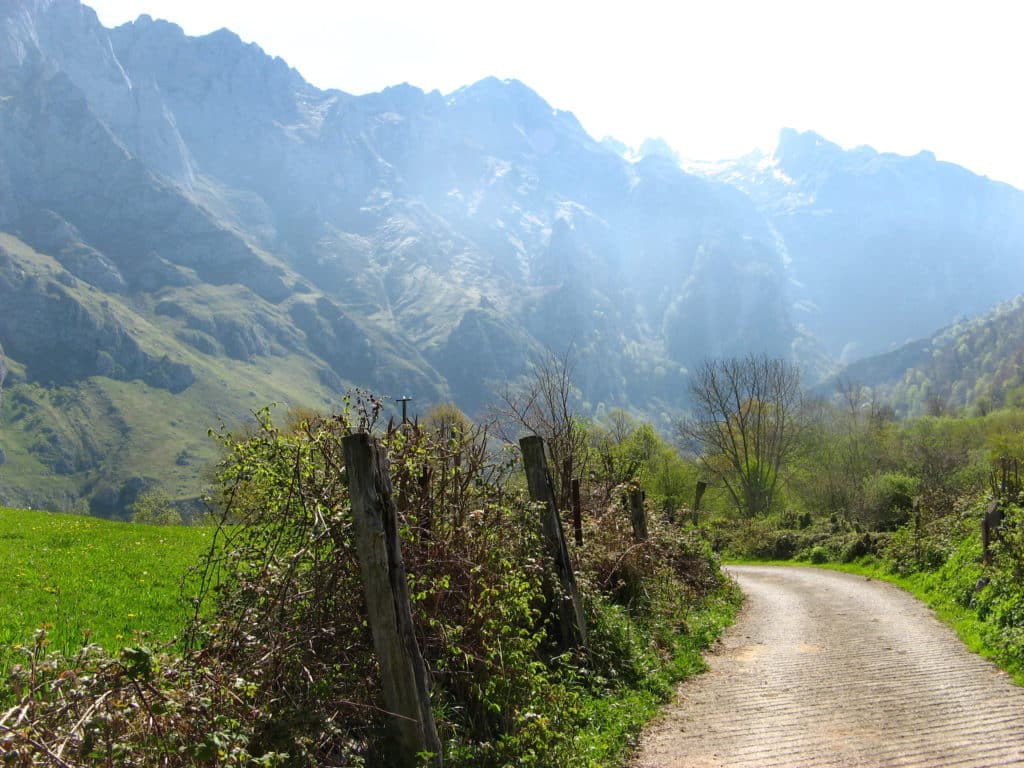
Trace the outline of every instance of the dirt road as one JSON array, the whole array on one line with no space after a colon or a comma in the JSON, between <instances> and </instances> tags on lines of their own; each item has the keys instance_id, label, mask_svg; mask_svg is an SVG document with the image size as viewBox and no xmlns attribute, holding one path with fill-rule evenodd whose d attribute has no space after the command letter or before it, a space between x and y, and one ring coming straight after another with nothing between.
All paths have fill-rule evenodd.
<instances>
[{"instance_id":1,"label":"dirt road","mask_svg":"<svg viewBox=\"0 0 1024 768\"><path fill-rule=\"evenodd\" d=\"M810 568L746 566L729 568L748 597L743 613L708 660L710 671L681 685L678 700L644 736L631 768L669 768L866 766L916 768L1024 766L1024 692L991 664L967 651L949 628L937 621L928 608L893 586L861 577Z\"/></svg>"}]
</instances>

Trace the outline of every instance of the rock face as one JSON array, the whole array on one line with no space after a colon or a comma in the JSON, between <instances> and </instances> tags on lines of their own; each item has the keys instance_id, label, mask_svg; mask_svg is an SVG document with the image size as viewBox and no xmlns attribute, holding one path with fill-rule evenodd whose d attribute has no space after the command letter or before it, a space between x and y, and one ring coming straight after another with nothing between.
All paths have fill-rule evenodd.
<instances>
[{"instance_id":1,"label":"rock face","mask_svg":"<svg viewBox=\"0 0 1024 768\"><path fill-rule=\"evenodd\" d=\"M493 386L523 372L530 356L542 348L575 348L590 399L643 404L674 395L682 383L677 371L708 354L734 354L765 346L788 354L796 331L788 319L785 268L750 200L723 185L687 175L663 152L632 165L588 136L572 115L554 109L522 83L488 79L444 97L403 85L363 97L313 88L284 63L226 31L189 39L177 26L145 17L114 30L103 29L89 9L72 0L17 0L0 11L6 42L0 56L4 101L0 117L0 227L58 261L69 275L103 293L115 294L156 324L175 323L174 337L202 354L252 361L284 347L317 357L342 380L380 389L420 387L423 400L454 398L470 411L490 399ZM49 286L30 305L51 327L81 320L94 345L61 365L62 378L102 374L111 364L93 350L96 344L126 376L141 375L126 338L92 312L82 317ZM167 291L238 290L239 283L273 320L161 312ZM42 358L58 351L21 344L10 353L24 356L31 377L56 375Z\"/></svg>"},{"instance_id":2,"label":"rock face","mask_svg":"<svg viewBox=\"0 0 1024 768\"><path fill-rule=\"evenodd\" d=\"M97 375L123 380L140 379L153 386L175 392L183 391L194 382L195 377L188 365L164 357L157 359L143 349L108 302L92 300L88 293L82 292L74 279L63 282L59 279L67 273L56 272L56 280L42 267L32 263L0 246L0 296L4 297L4 310L0 317L0 337L7 341L7 349L14 358L26 362L28 377L44 383L60 385Z\"/></svg>"},{"instance_id":3,"label":"rock face","mask_svg":"<svg viewBox=\"0 0 1024 768\"><path fill-rule=\"evenodd\" d=\"M784 129L771 157L750 156L720 174L752 196L778 236L779 247L785 250L797 322L822 341L833 356L848 360L885 351L912 339L923 337L950 323L955 317L978 314L1024 291L1024 195L1018 189L977 176L924 152L912 157L879 153L865 146L847 152L812 132L801 133Z\"/></svg>"}]
</instances>

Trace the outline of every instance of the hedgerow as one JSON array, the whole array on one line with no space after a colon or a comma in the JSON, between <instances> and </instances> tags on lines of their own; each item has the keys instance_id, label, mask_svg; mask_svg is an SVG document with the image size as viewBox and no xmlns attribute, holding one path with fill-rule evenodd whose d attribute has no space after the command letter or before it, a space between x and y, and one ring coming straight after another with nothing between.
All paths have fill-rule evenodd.
<instances>
[{"instance_id":1,"label":"hedgerow","mask_svg":"<svg viewBox=\"0 0 1024 768\"><path fill-rule=\"evenodd\" d=\"M73 657L48 651L44 632L12 671L6 694L9 708L0 721L0 748L8 765L217 766L386 766L392 759L377 667L369 635L358 561L355 552L341 439L354 431L374 431L388 450L416 633L432 681L431 699L447 766L586 766L605 764L627 748L644 707L669 695L672 680L694 668L697 648L709 641L737 603L705 541L662 518L651 519L649 540L635 542L625 512L604 490L585 495L585 539L572 553L591 631L587 648L563 650L549 609L552 584L535 508L524 495L515 452L493 448L487 429L464 424L439 428L378 423L380 402L358 395L341 415L325 418L310 414L281 429L266 410L258 413L256 427L244 435L218 434L225 452L210 502L218 517L217 540L192 581L201 587L191 598L195 616L177 645L154 649L135 644L114 656L93 645ZM608 701L630 702L635 712L609 716Z\"/></svg>"}]
</instances>

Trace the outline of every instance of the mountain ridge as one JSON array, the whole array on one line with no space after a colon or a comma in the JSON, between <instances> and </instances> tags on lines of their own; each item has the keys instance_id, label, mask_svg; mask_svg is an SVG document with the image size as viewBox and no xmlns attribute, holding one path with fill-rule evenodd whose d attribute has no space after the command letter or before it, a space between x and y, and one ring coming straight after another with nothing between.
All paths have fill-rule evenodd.
<instances>
[{"instance_id":1,"label":"mountain ridge","mask_svg":"<svg viewBox=\"0 0 1024 768\"><path fill-rule=\"evenodd\" d=\"M841 361L883 352L948 324L953 317L978 314L1020 293L1024 280L1024 260L1020 259L1024 235L1024 193L1008 184L992 181L953 164L937 161L929 151L910 156L882 153L864 145L848 152L812 132L801 134L786 128L780 136L780 146L772 156L752 155L714 173L715 178L725 178L755 198L784 245L788 272L794 284L794 306L800 308L798 324L823 341L830 353Z\"/></svg>"},{"instance_id":2,"label":"mountain ridge","mask_svg":"<svg viewBox=\"0 0 1024 768\"><path fill-rule=\"evenodd\" d=\"M961 319L925 338L916 340L888 353L858 361L846 367L818 388L826 393L840 380L870 387L877 401L890 403L899 416L939 415L966 410L981 413L1004 406L1024 404L1024 294L977 316Z\"/></svg>"},{"instance_id":3,"label":"mountain ridge","mask_svg":"<svg viewBox=\"0 0 1024 768\"><path fill-rule=\"evenodd\" d=\"M521 81L487 78L444 95L401 84L363 97L314 87L284 61L224 30L193 39L175 25L145 16L109 31L78 0L15 0L0 10L0 222L0 307L0 339L10 360L7 389L18 392L0 410L0 440L11 460L0 482L0 502L40 501L36 491L61 454L60 499L120 497L119 483L135 488L168 457L160 436L242 420L257 399L323 407L349 385L416 397L420 407L452 399L473 415L492 398L494 389L528 374L530 360L545 351L572 352L585 413L626 405L664 422L682 406L690 368L706 357L763 352L800 362L815 376L826 373L851 343L885 349L1024 285L1024 274L1013 259L1024 242L1019 221L997 238L993 222L1021 211L1024 193L999 191L965 171L955 173L922 154L910 174L905 157L845 152L815 135L784 133L774 166L752 157L709 177L684 172L675 157L655 147L634 162L589 136L572 113L556 109ZM902 264L893 275L928 312L910 322L895 312L869 311L874 287L860 263ZM117 422L94 457L68 459L88 442L70 436L62 454L39 434L71 434L54 398L80 402L84 418ZM213 452L186 440L191 458L171 473L176 495L194 494L197 466ZM918 195L933 201L896 216L889 201ZM893 232L913 259L872 243ZM951 222L934 244L922 230L944 216ZM967 195L974 198L974 216L947 217ZM914 271L940 262L942 281ZM837 297L828 276L833 266L845 293ZM138 455L121 468L106 457ZM955 239L964 253L943 247Z\"/></svg>"}]
</instances>

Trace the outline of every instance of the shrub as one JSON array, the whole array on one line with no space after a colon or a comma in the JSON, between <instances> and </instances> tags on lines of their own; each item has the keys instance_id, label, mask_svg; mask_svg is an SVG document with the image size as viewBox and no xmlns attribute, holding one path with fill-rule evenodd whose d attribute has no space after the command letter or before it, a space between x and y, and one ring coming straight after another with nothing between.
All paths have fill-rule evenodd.
<instances>
[{"instance_id":1,"label":"shrub","mask_svg":"<svg viewBox=\"0 0 1024 768\"><path fill-rule=\"evenodd\" d=\"M300 414L286 431L275 427L267 410L258 412L256 428L243 436L220 435L225 451L211 503L221 516L214 546L197 575L201 587L182 653L134 647L116 658L90 648L74 659L48 656L42 639L27 663L13 672L11 717L28 719L30 738L13 746L16 766L47 764L49 747L59 745L69 766L99 761L108 766L263 765L306 766L391 764L376 660L371 649L353 534L341 440L352 431L373 429L380 411L380 401L358 395L350 409L333 419ZM663 698L670 690L665 669L686 633L693 606L726 583L702 538L652 518L647 542L633 543L622 511L588 509L588 539L579 554L581 587L592 632L590 652L561 651L551 617L552 588L535 508L508 474L516 467L507 455L491 455L485 429L434 430L407 425L384 429L380 438L387 448L418 642L433 677L432 702L448 766L569 766L585 764L574 739L597 703L635 688Z\"/></svg>"},{"instance_id":2,"label":"shrub","mask_svg":"<svg viewBox=\"0 0 1024 768\"><path fill-rule=\"evenodd\" d=\"M137 523L155 525L181 525L184 521L181 513L166 494L158 489L153 489L142 493L132 506L131 521Z\"/></svg>"},{"instance_id":3,"label":"shrub","mask_svg":"<svg viewBox=\"0 0 1024 768\"><path fill-rule=\"evenodd\" d=\"M873 530L894 530L908 520L913 507L914 499L921 486L917 479L901 472L886 472L870 476L864 481L862 498L859 505L859 515L862 522Z\"/></svg>"},{"instance_id":4,"label":"shrub","mask_svg":"<svg viewBox=\"0 0 1024 768\"><path fill-rule=\"evenodd\" d=\"M929 571L940 568L946 561L951 553L951 548L949 542L936 537L926 535L911 524L898 528L888 540L883 553L894 573L904 575L923 570Z\"/></svg>"},{"instance_id":5,"label":"shrub","mask_svg":"<svg viewBox=\"0 0 1024 768\"><path fill-rule=\"evenodd\" d=\"M889 537L884 534L866 532L861 535L846 538L842 544L840 550L839 560L844 563L849 563L866 556L879 554L889 541Z\"/></svg>"},{"instance_id":6,"label":"shrub","mask_svg":"<svg viewBox=\"0 0 1024 768\"><path fill-rule=\"evenodd\" d=\"M807 556L808 561L814 564L821 564L826 563L832 560L832 553L824 546L819 545L812 548L809 552Z\"/></svg>"}]
</instances>

